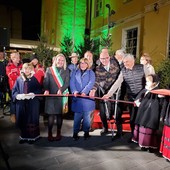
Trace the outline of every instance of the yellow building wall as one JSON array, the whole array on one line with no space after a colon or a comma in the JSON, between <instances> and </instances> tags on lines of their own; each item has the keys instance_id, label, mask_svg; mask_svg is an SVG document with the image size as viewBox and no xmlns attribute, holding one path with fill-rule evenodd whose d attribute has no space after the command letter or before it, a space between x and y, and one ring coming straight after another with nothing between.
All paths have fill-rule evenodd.
<instances>
[{"instance_id":1,"label":"yellow building wall","mask_svg":"<svg viewBox=\"0 0 170 170\"><path fill-rule=\"evenodd\" d=\"M148 52L151 56L153 60L154 65L158 65L164 57L165 59L166 57L167 52L168 34L168 26L170 18L169 17L170 8L170 4L169 6L161 7L158 12L148 12L145 16L144 26L143 43L143 51L144 51Z\"/></svg>"},{"instance_id":2,"label":"yellow building wall","mask_svg":"<svg viewBox=\"0 0 170 170\"><path fill-rule=\"evenodd\" d=\"M58 1L56 0L42 0L42 7L41 24L41 35L45 35L48 39L48 43L49 42L52 44L56 44L56 39L57 33L56 35L57 30L56 25L55 26L57 15L58 7L57 5Z\"/></svg>"},{"instance_id":3,"label":"yellow building wall","mask_svg":"<svg viewBox=\"0 0 170 170\"><path fill-rule=\"evenodd\" d=\"M141 56L142 52L146 52L150 54L153 60L154 67L160 63L162 59L166 57L167 49L168 37L169 35L168 30L169 30L168 26L170 18L170 0L160 0L159 2L156 0L132 0L126 3L123 3L123 0L113 0L115 1L109 0L111 1L104 1L103 8L103 15L94 19L94 15L92 21L92 38L99 37L102 35L102 31L107 29L107 23L108 11L106 7L106 3L110 3L111 9L115 10L115 14L111 16L110 20L116 23L114 27L109 30L112 35L112 43L113 41L112 50L115 51L123 47L122 40L122 33L124 29L129 28L133 26L138 26L139 30L138 37L139 40L138 45L137 57ZM154 11L155 3L158 3L158 10Z\"/></svg>"}]
</instances>

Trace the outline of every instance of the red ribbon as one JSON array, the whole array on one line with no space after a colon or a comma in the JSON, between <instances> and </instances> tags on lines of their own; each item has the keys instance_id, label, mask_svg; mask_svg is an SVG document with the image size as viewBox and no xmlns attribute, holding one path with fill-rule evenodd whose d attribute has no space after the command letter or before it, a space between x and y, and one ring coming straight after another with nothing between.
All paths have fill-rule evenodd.
<instances>
[{"instance_id":1,"label":"red ribbon","mask_svg":"<svg viewBox=\"0 0 170 170\"><path fill-rule=\"evenodd\" d=\"M155 89L157 90L152 90L151 93L157 94L170 96L170 90L166 89Z\"/></svg>"},{"instance_id":2,"label":"red ribbon","mask_svg":"<svg viewBox=\"0 0 170 170\"><path fill-rule=\"evenodd\" d=\"M92 99L103 100L113 102L119 102L123 103L132 104L134 105L134 102L133 102L122 100L109 99L98 97L85 96L78 94L76 96L72 94L67 94L65 95L61 94L63 95L53 94L46 95L42 94L35 94L35 96L40 97L77 97L88 98Z\"/></svg>"}]
</instances>

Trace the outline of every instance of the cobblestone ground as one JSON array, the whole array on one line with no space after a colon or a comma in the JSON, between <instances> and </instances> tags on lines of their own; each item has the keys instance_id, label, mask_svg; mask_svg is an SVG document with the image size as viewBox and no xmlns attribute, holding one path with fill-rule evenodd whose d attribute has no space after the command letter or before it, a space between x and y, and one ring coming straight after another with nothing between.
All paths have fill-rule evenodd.
<instances>
[{"instance_id":1,"label":"cobblestone ground","mask_svg":"<svg viewBox=\"0 0 170 170\"><path fill-rule=\"evenodd\" d=\"M133 143L127 143L130 133L125 133L122 139L116 139L112 141L111 133L106 136L100 136L100 130L98 129L91 133L91 138L85 141L83 137L83 132L80 132L80 138L77 142L72 140L72 132L73 122L72 117L64 119L63 124L62 133L63 137L61 141L55 142L48 142L47 137L47 127L43 120L42 115L40 118L41 137L36 143L32 144L18 144L18 131L14 124L10 122L10 117L6 116L2 117L2 112L0 115L0 133L1 145L3 149L9 156L8 162L12 170L53 170L57 169L70 170L113 170L153 170L163 170L161 169L170 170L170 163L165 160L158 152L154 153L150 153L146 151L141 151L137 144ZM4 154L3 155L1 151L0 166L0 170L4 170L8 168L7 167L3 158Z\"/></svg>"}]
</instances>

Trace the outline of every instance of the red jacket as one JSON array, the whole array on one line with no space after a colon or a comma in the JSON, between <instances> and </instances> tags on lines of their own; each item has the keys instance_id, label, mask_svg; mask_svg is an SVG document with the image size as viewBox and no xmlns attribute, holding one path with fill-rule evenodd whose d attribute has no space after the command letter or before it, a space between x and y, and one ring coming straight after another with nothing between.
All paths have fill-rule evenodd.
<instances>
[{"instance_id":1,"label":"red jacket","mask_svg":"<svg viewBox=\"0 0 170 170\"><path fill-rule=\"evenodd\" d=\"M34 76L35 76L38 81L42 86L43 83L45 74L44 69L39 63L34 70L35 72Z\"/></svg>"},{"instance_id":2,"label":"red jacket","mask_svg":"<svg viewBox=\"0 0 170 170\"><path fill-rule=\"evenodd\" d=\"M20 77L20 71L22 68L22 64L20 64L17 66L12 63L8 63L8 65L6 67L6 73L8 77L9 87L10 85L10 89L11 91L13 87L17 78L18 78L19 75Z\"/></svg>"}]
</instances>

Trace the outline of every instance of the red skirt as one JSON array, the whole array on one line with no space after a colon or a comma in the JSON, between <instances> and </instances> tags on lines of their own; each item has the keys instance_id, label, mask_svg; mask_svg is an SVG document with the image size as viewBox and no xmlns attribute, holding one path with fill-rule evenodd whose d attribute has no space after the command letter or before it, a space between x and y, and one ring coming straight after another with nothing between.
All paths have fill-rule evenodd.
<instances>
[{"instance_id":1,"label":"red skirt","mask_svg":"<svg viewBox=\"0 0 170 170\"><path fill-rule=\"evenodd\" d=\"M139 144L140 147L150 148L157 149L159 145L158 135L158 131L157 130L149 129L151 128L146 128L142 126L135 125L135 127L132 140L133 141Z\"/></svg>"},{"instance_id":2,"label":"red skirt","mask_svg":"<svg viewBox=\"0 0 170 170\"><path fill-rule=\"evenodd\" d=\"M170 127L169 127L165 125L164 124L163 133L162 131L162 136L160 148L160 153L162 153L162 156L170 161Z\"/></svg>"}]
</instances>

